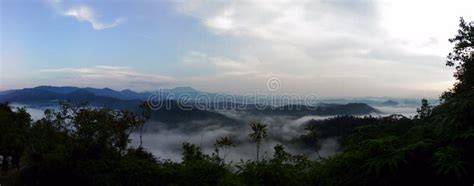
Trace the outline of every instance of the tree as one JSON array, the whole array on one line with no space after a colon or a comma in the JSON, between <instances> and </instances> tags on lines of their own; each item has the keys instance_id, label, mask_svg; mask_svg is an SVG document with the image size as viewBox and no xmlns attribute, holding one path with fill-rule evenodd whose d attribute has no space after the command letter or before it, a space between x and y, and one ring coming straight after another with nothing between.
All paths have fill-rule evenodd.
<instances>
[{"instance_id":1,"label":"tree","mask_svg":"<svg viewBox=\"0 0 474 186\"><path fill-rule=\"evenodd\" d=\"M457 94L465 92L474 92L474 28L474 22L466 23L461 16L458 33L454 38L449 39L450 42L455 44L453 51L448 54L447 59L446 66L455 66L456 72L453 74L457 81L454 85L453 89L447 92L446 91L442 97L444 99L449 97L453 94Z\"/></svg>"},{"instance_id":2,"label":"tree","mask_svg":"<svg viewBox=\"0 0 474 186\"><path fill-rule=\"evenodd\" d=\"M72 128L70 130L72 137L80 141L83 141L86 149L105 148L117 149L121 155L125 150L130 140L129 139L130 134L136 126L140 125L141 121L137 115L129 111L116 111L104 108L99 109L87 108L80 108L74 113L74 117L72 121Z\"/></svg>"},{"instance_id":3,"label":"tree","mask_svg":"<svg viewBox=\"0 0 474 186\"><path fill-rule=\"evenodd\" d=\"M12 166L19 168L20 164L20 158L25 150L28 143L28 136L30 125L30 116L24 108L19 108L14 112L7 103L3 104L3 102L0 106L0 155L3 155L4 162L8 156L12 158ZM4 171L9 168L7 166ZM6 166L6 163L1 165Z\"/></svg>"},{"instance_id":4,"label":"tree","mask_svg":"<svg viewBox=\"0 0 474 186\"><path fill-rule=\"evenodd\" d=\"M320 141L321 135L320 133L314 125L311 125L305 128L307 134L303 134L301 137L302 140L307 144L312 147L315 151L319 159L320 158L321 158L319 151L321 148L321 139Z\"/></svg>"},{"instance_id":5,"label":"tree","mask_svg":"<svg viewBox=\"0 0 474 186\"><path fill-rule=\"evenodd\" d=\"M274 146L274 151L273 160L274 162L283 163L287 161L291 160L292 156L291 154L285 151L283 145L279 144L278 144Z\"/></svg>"},{"instance_id":6,"label":"tree","mask_svg":"<svg viewBox=\"0 0 474 186\"><path fill-rule=\"evenodd\" d=\"M157 170L159 166L155 160L142 149L133 150L128 148L130 134L142 121L138 115L129 111L120 111L104 108L98 108L76 107L72 105L61 105L60 110L49 110L44 118L36 122L31 126L28 145L28 155L23 157L28 158L28 163L22 172L21 185L34 185L39 182L43 185L114 185L127 183L131 184L146 185L141 183L152 183L158 175Z\"/></svg>"},{"instance_id":7,"label":"tree","mask_svg":"<svg viewBox=\"0 0 474 186\"><path fill-rule=\"evenodd\" d=\"M225 137L221 137L217 139L214 145L216 147L216 151L218 152L218 148L223 148L224 153L222 158L224 163L225 163L225 160L229 152L231 147L235 147L235 145L233 139L231 137L227 137L227 136Z\"/></svg>"},{"instance_id":8,"label":"tree","mask_svg":"<svg viewBox=\"0 0 474 186\"><path fill-rule=\"evenodd\" d=\"M428 100L424 99L422 99L421 104L422 102L421 108L417 109L417 110L418 115L415 116L415 118L424 119L428 118L431 115L432 111L432 107L429 103Z\"/></svg>"},{"instance_id":9,"label":"tree","mask_svg":"<svg viewBox=\"0 0 474 186\"><path fill-rule=\"evenodd\" d=\"M190 163L194 161L200 160L204 160L206 157L204 153L202 151L200 147L194 144L190 144L190 143L184 142L182 145L183 151L182 155L184 156L182 157L183 163Z\"/></svg>"},{"instance_id":10,"label":"tree","mask_svg":"<svg viewBox=\"0 0 474 186\"><path fill-rule=\"evenodd\" d=\"M142 148L143 141L142 139L146 122L151 116L151 108L148 102L143 102L139 104L139 108L140 108L142 112L141 115L140 122L137 126L137 127L139 131L139 135L140 141L139 148Z\"/></svg>"},{"instance_id":11,"label":"tree","mask_svg":"<svg viewBox=\"0 0 474 186\"><path fill-rule=\"evenodd\" d=\"M249 134L249 136L256 144L256 149L257 155L256 153L257 159L257 163L259 160L259 156L261 143L262 141L267 135L266 130L267 132L267 125L263 124L262 123L258 121L255 121L250 123L250 126L253 132Z\"/></svg>"}]
</instances>

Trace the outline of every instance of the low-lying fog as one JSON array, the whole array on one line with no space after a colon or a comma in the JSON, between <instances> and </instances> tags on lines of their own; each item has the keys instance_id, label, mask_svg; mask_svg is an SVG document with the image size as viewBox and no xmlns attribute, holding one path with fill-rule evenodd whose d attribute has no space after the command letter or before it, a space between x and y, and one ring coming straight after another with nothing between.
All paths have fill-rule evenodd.
<instances>
[{"instance_id":1,"label":"low-lying fog","mask_svg":"<svg viewBox=\"0 0 474 186\"><path fill-rule=\"evenodd\" d=\"M414 117L417 114L416 109L417 111L417 107L411 106L398 106L394 107L386 106L380 107L382 106L372 106L383 113L377 115L386 116L393 114L400 114L410 118Z\"/></svg>"},{"instance_id":2,"label":"low-lying fog","mask_svg":"<svg viewBox=\"0 0 474 186\"><path fill-rule=\"evenodd\" d=\"M147 129L143 136L143 146L153 153L156 156L162 159L169 159L173 161L181 161L182 153L181 147L182 143L187 142L199 145L205 153L211 154L215 149L213 145L218 137L229 136L233 138L237 143L235 147L231 148L230 152L226 159L227 162L231 161L236 162L241 160L256 159L256 146L247 135L251 132L250 126L246 125L234 127L220 125L214 121L195 121L189 123L181 124L182 126L189 125L196 125L207 126L199 130L191 131L180 128L174 129L168 129L161 127L160 123L153 122L147 123ZM268 125L267 136L261 146L261 151L264 157L271 157L273 154L273 147L278 144L282 144L288 152L293 154L306 155L311 158L315 158L317 154L313 150L297 145L293 140L304 133L304 124L311 119L320 120L330 118L335 116L305 116L297 118L293 118L284 116L261 116L257 117L240 111L218 111L225 116L247 123L258 120ZM373 114L376 116L387 116L393 114L401 114L412 118L416 113L416 108L406 107L376 107L384 114ZM341 150L337 138L330 138L322 140L322 147L319 152L321 156L325 157L336 153ZM138 146L139 142L139 135L135 133L131 135L132 145Z\"/></svg>"},{"instance_id":3,"label":"low-lying fog","mask_svg":"<svg viewBox=\"0 0 474 186\"><path fill-rule=\"evenodd\" d=\"M158 157L175 161L181 161L181 146L183 142L187 142L199 145L206 153L211 154L214 150L214 143L217 138L225 136L230 136L236 142L236 146L231 149L229 154L225 160L237 162L241 159L254 159L256 155L256 146L247 135L252 132L248 125L238 126L221 126L212 121L202 121L201 123L206 122L211 125L195 131L190 131L179 128L175 129L152 128L160 124L151 122L147 124L148 126L147 131L143 136L143 146L149 150ZM315 152L310 149L299 148L293 140L304 133L304 129L303 124L310 119L323 119L323 117L315 116L308 116L293 120L284 117L266 117L258 119L268 125L267 129L267 138L262 142L261 149L262 157L270 157L273 153L273 147L278 144L283 144L286 150L295 154L305 154L311 157L315 157ZM340 147L335 139L325 139L323 143L320 153L323 156L334 154ZM252 117L245 117L242 112L239 117L246 123L257 119ZM138 145L139 141L139 134L132 134L132 145ZM196 124L195 121L189 124Z\"/></svg>"},{"instance_id":4,"label":"low-lying fog","mask_svg":"<svg viewBox=\"0 0 474 186\"><path fill-rule=\"evenodd\" d=\"M182 143L187 142L199 145L205 153L211 154L215 150L213 145L218 137L229 136L236 142L236 146L231 149L226 159L227 162L231 161L236 162L249 159L255 159L256 153L256 145L249 139L248 134L252 132L250 128L247 124L240 126L228 126L220 125L218 121L207 120L205 121L195 121L187 123L180 123L180 127L171 129L167 128L161 123L151 121L146 124L146 131L143 135L143 147L150 151L160 159L169 159L173 161L181 161L182 154ZM284 116L270 117L261 116L257 117L240 111L218 111L225 116L247 123L258 120L268 125L267 138L262 142L261 149L262 157L271 157L273 153L273 147L278 144L282 144L288 152L294 154L307 155L311 158L315 158L316 154L313 150L299 146L292 140L304 133L304 124L311 119L319 120L329 118L334 116L305 116L297 118L293 118ZM393 114L401 114L412 118L416 113L416 107L374 107L385 114L376 114L382 116ZM336 138L330 138L322 141L322 147L319 152L321 156L329 156L341 150ZM44 115L45 108L30 107L19 104L11 104L12 107L26 107L33 120L41 119ZM139 134L133 132L130 137L132 146L138 146L139 142ZM185 125L196 125L205 126L197 129L187 130Z\"/></svg>"}]
</instances>

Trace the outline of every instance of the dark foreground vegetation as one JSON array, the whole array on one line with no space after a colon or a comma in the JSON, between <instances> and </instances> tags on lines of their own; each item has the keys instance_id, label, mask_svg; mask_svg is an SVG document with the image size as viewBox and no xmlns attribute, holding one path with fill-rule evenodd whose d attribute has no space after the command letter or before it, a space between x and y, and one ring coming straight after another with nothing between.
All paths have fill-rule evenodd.
<instances>
[{"instance_id":1,"label":"dark foreground vegetation","mask_svg":"<svg viewBox=\"0 0 474 186\"><path fill-rule=\"evenodd\" d=\"M317 151L320 137L339 135L344 148L343 152L328 158L310 159L303 155L292 155L285 151L283 145L276 145L274 157L260 158L257 154L257 160L228 163L224 161L227 154L232 152L232 138L224 137L216 140L216 152L212 154L205 154L194 144L183 143L182 162L179 163L158 159L141 147L135 148L128 147L130 132L135 131L140 132L145 120L150 117L145 107L142 114L136 115L130 112L105 109L76 108L66 104L58 111L47 111L44 119L31 123L29 114L23 109L13 110L6 104L0 105L0 153L3 157L0 184L37 185L296 185L474 185L474 51L474 23L467 23L461 20L459 32L451 41L455 46L453 52L448 55L447 65L456 67L455 77L457 81L453 87L442 95L438 106L432 106L424 99L415 119L396 115L382 118L339 117L323 121L311 121L307 127L307 133L301 135L301 140ZM256 155L266 136L266 125L256 122L249 125L254 132L248 135L256 143Z\"/></svg>"}]
</instances>

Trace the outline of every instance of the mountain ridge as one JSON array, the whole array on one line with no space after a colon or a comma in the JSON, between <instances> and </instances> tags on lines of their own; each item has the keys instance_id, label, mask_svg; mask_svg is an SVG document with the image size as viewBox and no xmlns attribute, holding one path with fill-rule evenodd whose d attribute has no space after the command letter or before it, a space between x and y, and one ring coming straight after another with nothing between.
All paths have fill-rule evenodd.
<instances>
[{"instance_id":1,"label":"mountain ridge","mask_svg":"<svg viewBox=\"0 0 474 186\"><path fill-rule=\"evenodd\" d=\"M94 94L93 98L102 97L114 98L119 100L130 101L144 101L151 98L161 100L182 98L186 98L193 102L203 101L198 98L209 98L204 101L215 103L227 100L218 99L223 96L227 99L229 96L233 98L233 104L247 105L258 104L262 101L266 101L273 98L258 98L250 97L250 99L245 99L248 97L229 94L211 93L198 90L188 86L177 87L168 89L161 89L155 92L137 92L129 89L117 90L109 88L76 87L72 86L51 86L45 85L31 88L8 90L0 92L0 102L30 102L36 100L42 100L67 99L71 97L66 95L75 91L82 90L84 95L87 92ZM373 106L403 106L407 105L416 106L420 105L418 100L415 101L410 99L377 99L351 98L353 99L341 98L339 99L331 98L329 99L322 99L318 100L317 104L307 106L318 106L336 104L363 103Z\"/></svg>"}]
</instances>

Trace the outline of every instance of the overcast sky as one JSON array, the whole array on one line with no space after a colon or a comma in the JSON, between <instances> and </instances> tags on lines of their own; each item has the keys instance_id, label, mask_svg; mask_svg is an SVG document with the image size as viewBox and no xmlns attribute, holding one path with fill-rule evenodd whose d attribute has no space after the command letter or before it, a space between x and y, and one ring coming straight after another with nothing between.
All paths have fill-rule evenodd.
<instances>
[{"instance_id":1,"label":"overcast sky","mask_svg":"<svg viewBox=\"0 0 474 186\"><path fill-rule=\"evenodd\" d=\"M346 0L327 0L209 1L122 0L118 1L1 0L1 41L0 90L47 85L68 85L86 87L143 90L155 90L162 87L191 86L202 91L250 94L258 90L265 92L268 78L278 79L281 86L278 92L302 95L310 94L328 97L392 96L397 97L436 97L453 83L452 68L445 67L445 57L452 47L447 40L456 33L459 17L463 16L468 21L474 20L474 0L423 1L413 0L370 1Z\"/></svg>"}]
</instances>

